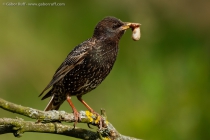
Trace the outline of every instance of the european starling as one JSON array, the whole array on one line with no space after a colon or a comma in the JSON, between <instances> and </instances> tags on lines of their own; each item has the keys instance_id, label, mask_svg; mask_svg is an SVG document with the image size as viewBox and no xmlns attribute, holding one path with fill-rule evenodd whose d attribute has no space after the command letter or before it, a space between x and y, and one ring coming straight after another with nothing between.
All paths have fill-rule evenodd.
<instances>
[{"instance_id":1,"label":"european starling","mask_svg":"<svg viewBox=\"0 0 210 140\"><path fill-rule=\"evenodd\" d=\"M77 46L69 53L64 61L57 70L54 75L52 79L45 89L42 92L39 96L40 96L47 90L52 87L46 95L41 99L43 100L51 96L52 96L48 104L45 109L45 111L52 110L58 110L61 105L66 99L71 106L74 113L75 121L76 123L79 118L79 114L73 104L71 100L71 96L77 96L77 99L85 105L90 112L95 113L93 109L82 99L82 96L87 93L96 88L106 77L110 72L115 62L118 52L118 44L120 39L124 33L126 29L130 28L134 29L135 27L139 27L139 24L124 22L114 17L106 17L97 24L94 30L93 36Z\"/></svg>"}]
</instances>

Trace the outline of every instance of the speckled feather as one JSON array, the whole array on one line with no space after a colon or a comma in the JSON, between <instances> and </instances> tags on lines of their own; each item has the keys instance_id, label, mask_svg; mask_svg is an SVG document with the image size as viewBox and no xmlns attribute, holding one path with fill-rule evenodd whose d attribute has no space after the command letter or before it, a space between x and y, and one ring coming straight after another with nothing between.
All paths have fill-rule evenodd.
<instances>
[{"instance_id":1,"label":"speckled feather","mask_svg":"<svg viewBox=\"0 0 210 140\"><path fill-rule=\"evenodd\" d=\"M106 77L110 72L113 66L117 56L118 50L118 44L121 37L125 32L117 29L124 24L124 23L117 19L112 17L107 17L97 24L94 31L93 37L85 41L76 47L69 53L67 57L57 70L54 75L50 82L40 95L40 96L47 90L52 87L48 93L42 98L42 100L48 97L52 96L50 101L45 110L59 109L60 106L66 99L67 94L71 96L81 96L89 92L97 87Z\"/></svg>"}]
</instances>

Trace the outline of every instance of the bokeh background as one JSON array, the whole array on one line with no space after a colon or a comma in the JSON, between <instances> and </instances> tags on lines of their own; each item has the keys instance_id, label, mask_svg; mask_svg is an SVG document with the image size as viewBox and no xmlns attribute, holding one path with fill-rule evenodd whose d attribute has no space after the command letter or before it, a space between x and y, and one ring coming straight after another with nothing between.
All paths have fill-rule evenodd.
<instances>
[{"instance_id":1,"label":"bokeh background","mask_svg":"<svg viewBox=\"0 0 210 140\"><path fill-rule=\"evenodd\" d=\"M44 2L46 3L59 2L65 3L65 6L11 6L5 5L5 3L18 1L1 1L0 2L0 98L19 104L43 110L47 104L48 100L41 101L38 96L48 83L55 71L71 50L78 44L92 36L95 25L106 16L115 16L123 21L138 22L142 24L141 28L142 38L136 42L131 39L131 30L128 30L120 42L120 50L118 58L112 71L103 83L96 89L83 97L88 104L99 113L101 107L107 110L108 119L116 128L122 134L148 140L193 140L210 139L210 15L210 0L204 0L200 1L184 0L169 1L165 0L112 0L100 1L96 0L88 1L54 1L28 0L27 2L37 3ZM59 139L66 140L70 137L49 134L31 133L25 133L20 140L44 140L46 139L55 140ZM21 117L27 120L32 120L0 109L0 117ZM0 140L17 140L12 134L0 135ZM73 101L78 110L86 110L84 106L73 96ZM65 102L60 109L71 112L71 108ZM86 124L80 125L77 126L87 128Z\"/></svg>"}]
</instances>

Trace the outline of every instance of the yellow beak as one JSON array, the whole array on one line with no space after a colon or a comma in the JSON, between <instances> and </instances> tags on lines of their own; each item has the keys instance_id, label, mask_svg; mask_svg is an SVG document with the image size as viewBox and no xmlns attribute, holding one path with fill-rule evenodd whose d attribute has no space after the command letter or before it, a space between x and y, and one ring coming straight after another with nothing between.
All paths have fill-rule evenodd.
<instances>
[{"instance_id":1,"label":"yellow beak","mask_svg":"<svg viewBox=\"0 0 210 140\"><path fill-rule=\"evenodd\" d=\"M121 30L126 30L130 28L138 27L142 24L136 23L125 22L125 23L122 27L121 25Z\"/></svg>"}]
</instances>

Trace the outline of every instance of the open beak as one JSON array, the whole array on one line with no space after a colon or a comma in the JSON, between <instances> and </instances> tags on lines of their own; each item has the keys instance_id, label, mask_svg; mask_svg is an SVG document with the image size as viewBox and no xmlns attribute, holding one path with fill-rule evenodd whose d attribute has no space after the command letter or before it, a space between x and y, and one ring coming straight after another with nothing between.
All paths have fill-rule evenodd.
<instances>
[{"instance_id":1,"label":"open beak","mask_svg":"<svg viewBox=\"0 0 210 140\"><path fill-rule=\"evenodd\" d=\"M132 29L140 26L142 24L136 23L124 22L125 23L122 27L121 25L121 30L126 30L130 28L132 28Z\"/></svg>"},{"instance_id":2,"label":"open beak","mask_svg":"<svg viewBox=\"0 0 210 140\"><path fill-rule=\"evenodd\" d=\"M122 26L121 25L121 30L126 30L130 28L131 23L124 22L126 23Z\"/></svg>"}]
</instances>

